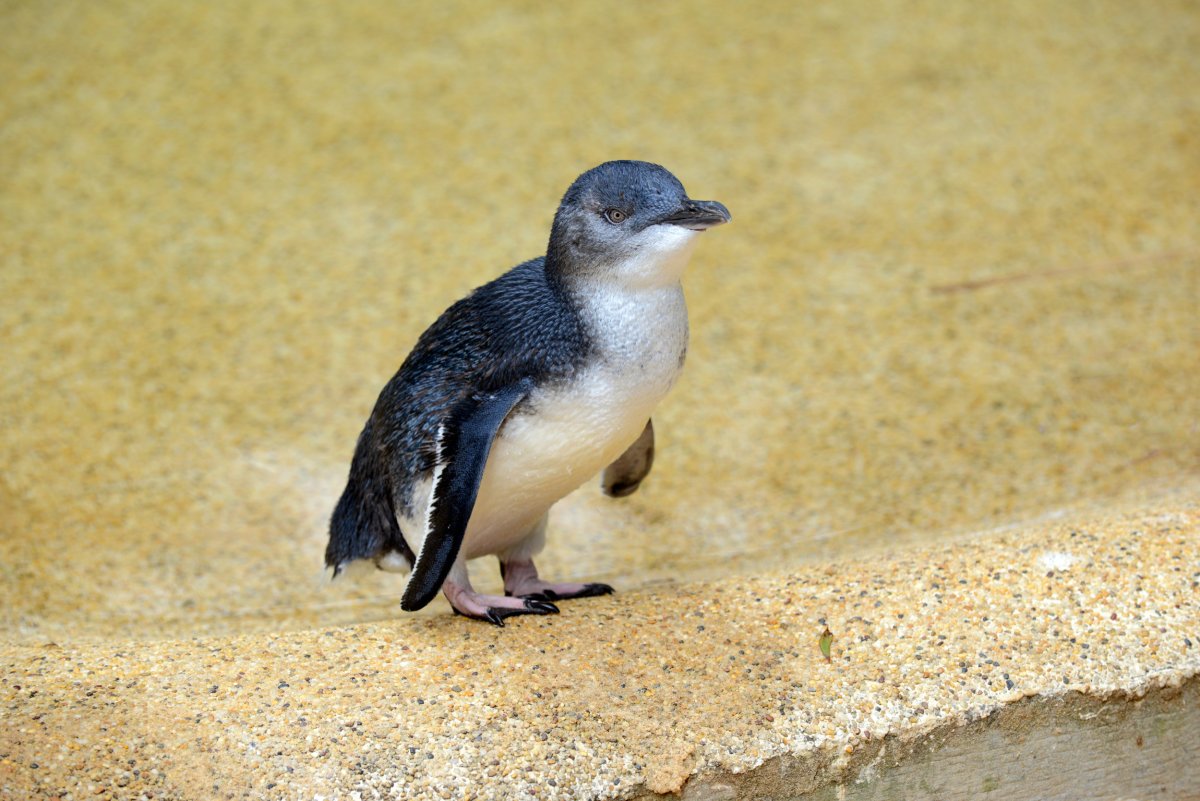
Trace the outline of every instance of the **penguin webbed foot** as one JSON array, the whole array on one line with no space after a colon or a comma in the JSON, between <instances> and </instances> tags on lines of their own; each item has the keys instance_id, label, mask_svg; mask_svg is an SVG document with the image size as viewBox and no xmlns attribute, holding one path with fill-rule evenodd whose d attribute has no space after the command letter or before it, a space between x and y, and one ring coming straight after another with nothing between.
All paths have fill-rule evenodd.
<instances>
[{"instance_id":1,"label":"penguin webbed foot","mask_svg":"<svg viewBox=\"0 0 1200 801\"><path fill-rule=\"evenodd\" d=\"M493 596L480 594L447 581L443 589L455 614L477 620L488 622L501 627L505 625L504 620L510 617L530 614L535 615L558 614L559 608L548 599L530 598L516 598L504 596Z\"/></svg>"},{"instance_id":2,"label":"penguin webbed foot","mask_svg":"<svg viewBox=\"0 0 1200 801\"><path fill-rule=\"evenodd\" d=\"M571 582L557 583L541 580L531 560L502 562L501 570L505 583L505 595L509 597L550 602L614 594L614 589L609 585L597 582L585 583Z\"/></svg>"}]
</instances>

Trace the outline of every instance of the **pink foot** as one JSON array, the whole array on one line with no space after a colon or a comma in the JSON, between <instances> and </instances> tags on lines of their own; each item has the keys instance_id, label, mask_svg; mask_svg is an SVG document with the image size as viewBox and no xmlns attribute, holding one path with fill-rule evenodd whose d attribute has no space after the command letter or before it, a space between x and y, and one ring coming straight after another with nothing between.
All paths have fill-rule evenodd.
<instances>
[{"instance_id":1,"label":"pink foot","mask_svg":"<svg viewBox=\"0 0 1200 801\"><path fill-rule=\"evenodd\" d=\"M546 598L518 598L486 595L475 592L469 586L465 587L448 580L443 585L443 591L456 613L473 619L484 620L503 627L505 618L527 614L553 614L559 612L558 608Z\"/></svg>"},{"instance_id":2,"label":"pink foot","mask_svg":"<svg viewBox=\"0 0 1200 801\"><path fill-rule=\"evenodd\" d=\"M610 585L599 583L554 583L541 580L532 560L501 562L501 572L504 579L506 595L528 600L552 601L612 594L614 590Z\"/></svg>"}]
</instances>

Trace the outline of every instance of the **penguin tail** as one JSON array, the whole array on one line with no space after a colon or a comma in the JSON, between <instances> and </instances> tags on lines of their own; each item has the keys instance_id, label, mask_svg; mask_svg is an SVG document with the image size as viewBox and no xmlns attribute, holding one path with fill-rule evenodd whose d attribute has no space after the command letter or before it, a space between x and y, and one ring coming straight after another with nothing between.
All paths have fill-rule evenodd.
<instances>
[{"instance_id":1,"label":"penguin tail","mask_svg":"<svg viewBox=\"0 0 1200 801\"><path fill-rule=\"evenodd\" d=\"M396 553L413 563L414 558L404 539L396 517L393 499L385 480L363 467L356 455L347 484L331 516L329 530L329 539L325 553L325 566L333 569L333 578L337 577L349 563L359 560L372 560L378 563Z\"/></svg>"}]
</instances>

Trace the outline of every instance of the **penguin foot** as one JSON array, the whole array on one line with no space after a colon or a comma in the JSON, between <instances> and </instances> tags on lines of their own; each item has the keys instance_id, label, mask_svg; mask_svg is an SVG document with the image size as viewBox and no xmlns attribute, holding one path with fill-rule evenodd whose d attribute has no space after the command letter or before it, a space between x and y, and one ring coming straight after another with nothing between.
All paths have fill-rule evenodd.
<instances>
[{"instance_id":1,"label":"penguin foot","mask_svg":"<svg viewBox=\"0 0 1200 801\"><path fill-rule=\"evenodd\" d=\"M513 616L530 614L539 615L559 613L559 608L548 599L536 598L519 598L483 595L447 582L443 588L455 614L478 620L486 621L503 628L505 619Z\"/></svg>"},{"instance_id":2,"label":"penguin foot","mask_svg":"<svg viewBox=\"0 0 1200 801\"><path fill-rule=\"evenodd\" d=\"M558 584L549 584L541 591L517 596L526 599L540 599L548 601L564 600L613 594L615 590L612 586L601 583L562 583Z\"/></svg>"},{"instance_id":3,"label":"penguin foot","mask_svg":"<svg viewBox=\"0 0 1200 801\"><path fill-rule=\"evenodd\" d=\"M505 596L529 600L554 601L613 594L614 590L610 585L599 583L555 583L541 580L531 560L501 562L501 570L505 583Z\"/></svg>"}]
</instances>

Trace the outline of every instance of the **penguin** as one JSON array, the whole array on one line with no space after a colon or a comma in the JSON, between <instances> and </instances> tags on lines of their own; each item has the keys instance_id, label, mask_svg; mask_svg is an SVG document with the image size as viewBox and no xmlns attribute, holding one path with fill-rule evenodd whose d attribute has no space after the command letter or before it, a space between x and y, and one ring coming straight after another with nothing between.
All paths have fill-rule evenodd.
<instances>
[{"instance_id":1,"label":"penguin","mask_svg":"<svg viewBox=\"0 0 1200 801\"><path fill-rule=\"evenodd\" d=\"M689 199L681 182L662 165L624 159L604 163L581 174L564 194L554 217L546 254L520 264L451 305L424 333L380 395L358 439L345 488L331 517L325 561L335 577L351 562L368 559L381 569L408 573L400 604L404 611L420 610L442 591L457 614L503 626L506 617L558 613L557 601L610 594L614 588L603 583L557 583L541 579L533 560L545 544L548 513L553 504L599 473L604 493L618 498L634 493L651 469L654 453L653 410L671 388L683 368L688 342L688 321L681 277L699 235L732 219L720 202ZM478 594L469 581L467 560L487 555L499 558L505 595Z\"/></svg>"}]
</instances>

